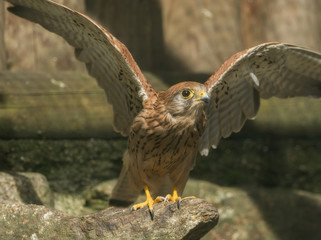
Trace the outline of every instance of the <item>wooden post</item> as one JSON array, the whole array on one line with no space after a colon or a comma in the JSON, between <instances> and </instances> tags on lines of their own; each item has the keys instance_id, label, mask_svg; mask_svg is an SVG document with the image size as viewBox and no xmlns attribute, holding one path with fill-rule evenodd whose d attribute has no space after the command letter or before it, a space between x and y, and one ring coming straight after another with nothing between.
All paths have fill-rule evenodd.
<instances>
[{"instance_id":1,"label":"wooden post","mask_svg":"<svg viewBox=\"0 0 321 240\"><path fill-rule=\"evenodd\" d=\"M97 18L107 29L109 31L122 42L124 43L134 57L141 69L146 70L163 70L164 58L163 28L162 25L162 10L158 0L122 0L118 1L110 0L86 0L86 6L89 13Z\"/></svg>"},{"instance_id":2,"label":"wooden post","mask_svg":"<svg viewBox=\"0 0 321 240\"><path fill-rule=\"evenodd\" d=\"M2 0L0 0L0 70L4 70L7 69L6 58L6 51L4 38L5 28L5 23L4 6L4 1Z\"/></svg>"},{"instance_id":3,"label":"wooden post","mask_svg":"<svg viewBox=\"0 0 321 240\"><path fill-rule=\"evenodd\" d=\"M275 0L267 1L261 0L253 1L243 0L241 6L242 38L245 48L251 47L262 42L284 42L293 44L312 49L313 50L320 51L321 47L320 24L320 15L319 13L321 5L318 1L305 1L293 0L283 1Z\"/></svg>"}]
</instances>

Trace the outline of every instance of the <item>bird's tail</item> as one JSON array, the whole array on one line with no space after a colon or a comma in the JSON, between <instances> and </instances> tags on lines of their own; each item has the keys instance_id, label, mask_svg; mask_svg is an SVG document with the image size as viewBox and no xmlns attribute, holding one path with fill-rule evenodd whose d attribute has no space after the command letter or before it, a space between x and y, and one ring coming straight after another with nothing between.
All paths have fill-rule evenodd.
<instances>
[{"instance_id":1,"label":"bird's tail","mask_svg":"<svg viewBox=\"0 0 321 240\"><path fill-rule=\"evenodd\" d=\"M127 167L123 165L121 172L116 185L115 186L112 192L111 198L109 200L109 204L110 206L114 206L123 207L128 206L134 202L136 200L140 193L140 191L132 187L129 182L128 173Z\"/></svg>"}]
</instances>

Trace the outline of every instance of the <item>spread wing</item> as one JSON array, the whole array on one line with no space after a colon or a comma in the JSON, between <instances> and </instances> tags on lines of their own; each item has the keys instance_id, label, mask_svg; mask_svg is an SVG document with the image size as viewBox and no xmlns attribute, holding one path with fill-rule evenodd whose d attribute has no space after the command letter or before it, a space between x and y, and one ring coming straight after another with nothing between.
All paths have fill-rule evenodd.
<instances>
[{"instance_id":1,"label":"spread wing","mask_svg":"<svg viewBox=\"0 0 321 240\"><path fill-rule=\"evenodd\" d=\"M130 127L134 118L142 108L143 101L156 94L155 90L151 86L146 80L127 48L119 41L103 28L86 16L54 2L46 0L6 0L14 5L8 8L9 11L19 16L39 24L48 30L57 34L64 38L67 42L75 48L75 54L78 59L86 64L89 74L97 80L99 86L103 88L107 96L108 101L113 105L114 115L114 129L124 135L127 135Z\"/></svg>"},{"instance_id":2,"label":"spread wing","mask_svg":"<svg viewBox=\"0 0 321 240\"><path fill-rule=\"evenodd\" d=\"M321 97L321 55L315 52L307 50L303 48L291 45L278 43L266 43L236 54L229 59L205 82L211 99L211 103L208 110L207 126L200 142L199 148L201 155L207 155L211 145L214 149L218 144L220 139L228 137L231 133L240 131L247 119L253 119L256 115L259 108L260 98L269 98L273 96L284 98L300 96Z\"/></svg>"}]
</instances>

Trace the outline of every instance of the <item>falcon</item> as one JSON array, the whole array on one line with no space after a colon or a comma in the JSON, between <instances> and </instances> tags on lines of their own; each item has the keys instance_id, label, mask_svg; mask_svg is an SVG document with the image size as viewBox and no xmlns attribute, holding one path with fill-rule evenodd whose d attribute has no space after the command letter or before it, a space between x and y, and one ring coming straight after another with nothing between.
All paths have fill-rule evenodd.
<instances>
[{"instance_id":1,"label":"falcon","mask_svg":"<svg viewBox=\"0 0 321 240\"><path fill-rule=\"evenodd\" d=\"M13 5L7 9L12 13L41 25L48 30L61 36L74 48L76 58L85 63L89 74L96 79L100 87L104 89L108 101L113 107L114 116L113 123L114 130L128 137L128 147L123 156L123 166L117 183L112 192L110 203L119 203L132 204L143 189L146 195L146 201L132 206L133 211L147 205L153 219L153 204L162 201L171 201L179 203L190 172L193 168L197 154L208 155L210 148L216 148L221 138L227 138L234 132L239 132L246 120L254 118L259 110L260 98L278 97L283 98L301 96L321 98L321 54L293 45L275 42L262 44L235 54L231 57L203 84L195 82L181 82L164 91L156 91L148 82L126 47L109 32L86 16L64 6L48 0L6 0Z\"/></svg>"}]
</instances>

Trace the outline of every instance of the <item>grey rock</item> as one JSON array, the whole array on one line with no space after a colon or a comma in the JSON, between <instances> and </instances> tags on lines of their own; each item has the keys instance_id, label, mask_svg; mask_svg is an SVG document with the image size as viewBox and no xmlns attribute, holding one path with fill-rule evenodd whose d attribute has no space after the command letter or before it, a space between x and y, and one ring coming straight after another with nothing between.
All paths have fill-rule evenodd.
<instances>
[{"instance_id":1,"label":"grey rock","mask_svg":"<svg viewBox=\"0 0 321 240\"><path fill-rule=\"evenodd\" d=\"M46 177L39 173L34 173L4 172L0 172L0 201L10 201L19 203L32 204L44 205L50 207L54 207L54 199L47 180Z\"/></svg>"}]
</instances>

